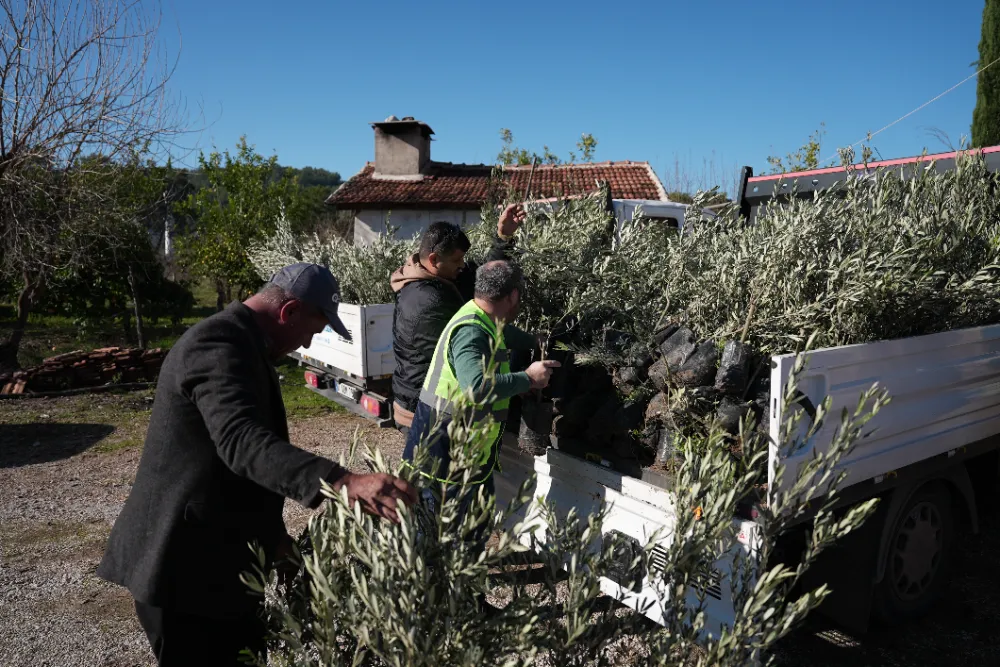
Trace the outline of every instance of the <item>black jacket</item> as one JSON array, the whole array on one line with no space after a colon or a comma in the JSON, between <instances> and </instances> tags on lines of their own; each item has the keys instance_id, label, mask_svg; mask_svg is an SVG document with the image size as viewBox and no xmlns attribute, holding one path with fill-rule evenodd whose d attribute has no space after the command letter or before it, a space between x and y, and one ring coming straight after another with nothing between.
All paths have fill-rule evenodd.
<instances>
[{"instance_id":1,"label":"black jacket","mask_svg":"<svg viewBox=\"0 0 1000 667\"><path fill-rule=\"evenodd\" d=\"M282 514L286 496L310 508L321 504L320 479L332 481L345 472L339 465L288 444L287 422L276 372L268 356L266 339L248 307L236 301L225 310L202 321L184 333L165 358L159 377L144 447L132 490L113 528L97 575L104 579L127 587L138 602L206 616L228 617L251 613L259 601L240 580L240 573L251 569L256 560L247 543L257 542L271 562L278 544L286 535Z\"/></svg>"},{"instance_id":2,"label":"black jacket","mask_svg":"<svg viewBox=\"0 0 1000 667\"><path fill-rule=\"evenodd\" d=\"M448 322L463 305L473 298L477 264L469 261L454 282L434 277L419 266L419 257L414 256L406 265L394 273L391 279L395 295L395 306L393 318L393 346L395 365L392 381L393 399L410 412L414 411L439 337ZM504 241L497 235L485 261L491 261L511 258L514 245L514 240Z\"/></svg>"}]
</instances>

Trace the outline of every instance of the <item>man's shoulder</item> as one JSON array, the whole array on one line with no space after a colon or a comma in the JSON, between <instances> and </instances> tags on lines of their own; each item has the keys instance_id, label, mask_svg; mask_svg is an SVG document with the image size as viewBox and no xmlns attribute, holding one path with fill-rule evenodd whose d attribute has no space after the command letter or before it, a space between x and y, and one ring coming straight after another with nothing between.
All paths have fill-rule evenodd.
<instances>
[{"instance_id":1,"label":"man's shoulder","mask_svg":"<svg viewBox=\"0 0 1000 667\"><path fill-rule=\"evenodd\" d=\"M452 337L452 346L471 346L478 348L483 346L492 347L492 338L488 332L474 320L470 320L457 323L454 327Z\"/></svg>"},{"instance_id":2,"label":"man's shoulder","mask_svg":"<svg viewBox=\"0 0 1000 667\"><path fill-rule=\"evenodd\" d=\"M201 320L185 331L172 347L171 352L177 351L179 352L202 345L209 341L216 341L228 339L238 340L246 336L249 329L248 325L243 314L239 313L234 305Z\"/></svg>"},{"instance_id":3,"label":"man's shoulder","mask_svg":"<svg viewBox=\"0 0 1000 667\"><path fill-rule=\"evenodd\" d=\"M458 301L459 297L454 288L439 280L430 279L426 280L416 280L403 287L397 294L397 305L410 306L418 306L425 308Z\"/></svg>"}]
</instances>

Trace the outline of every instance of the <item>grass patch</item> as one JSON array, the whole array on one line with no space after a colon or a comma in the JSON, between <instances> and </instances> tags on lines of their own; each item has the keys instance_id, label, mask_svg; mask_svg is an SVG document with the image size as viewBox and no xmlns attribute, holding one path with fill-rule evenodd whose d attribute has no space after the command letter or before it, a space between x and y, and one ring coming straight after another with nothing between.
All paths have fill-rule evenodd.
<instances>
[{"instance_id":1,"label":"grass patch","mask_svg":"<svg viewBox=\"0 0 1000 667\"><path fill-rule=\"evenodd\" d=\"M287 416L289 420L309 418L344 411L340 405L310 390L305 384L302 368L298 367L297 363L290 358L277 365L277 372L281 378L280 385Z\"/></svg>"},{"instance_id":2,"label":"grass patch","mask_svg":"<svg viewBox=\"0 0 1000 667\"><path fill-rule=\"evenodd\" d=\"M94 533L90 524L55 521L40 525L33 525L21 531L12 531L13 535L10 542L17 545L20 549L24 549L45 544L53 544L67 542L81 542Z\"/></svg>"},{"instance_id":3,"label":"grass patch","mask_svg":"<svg viewBox=\"0 0 1000 667\"><path fill-rule=\"evenodd\" d=\"M144 441L151 411L153 391L145 390L141 392L88 394L66 397L6 400L0 402L0 441L10 442L12 447L0 448L0 464L13 467L37 464L80 456L104 456L141 447Z\"/></svg>"},{"instance_id":4,"label":"grass patch","mask_svg":"<svg viewBox=\"0 0 1000 667\"><path fill-rule=\"evenodd\" d=\"M201 308L207 308L214 312L217 302L217 294L210 280L206 279L202 279L194 283L191 287L191 292L195 299L196 309Z\"/></svg>"},{"instance_id":5,"label":"grass patch","mask_svg":"<svg viewBox=\"0 0 1000 667\"><path fill-rule=\"evenodd\" d=\"M140 422L144 425L148 419L155 390L151 389L128 392L108 392L51 398L16 399L0 401L0 424L28 424L39 423L62 424L95 423L106 424L119 428L133 426Z\"/></svg>"},{"instance_id":6,"label":"grass patch","mask_svg":"<svg viewBox=\"0 0 1000 667\"><path fill-rule=\"evenodd\" d=\"M0 553L5 561L11 564L32 561L38 558L39 553L47 551L46 547L61 547L46 555L46 560L73 560L80 557L91 558L99 557L103 550L109 531L108 527L101 521L82 522L50 521L45 523L25 522L9 523L0 528ZM73 547L68 553L64 547Z\"/></svg>"},{"instance_id":7,"label":"grass patch","mask_svg":"<svg viewBox=\"0 0 1000 667\"><path fill-rule=\"evenodd\" d=\"M127 437L119 440L107 439L99 443L90 449L91 452L105 454L140 447L144 444L144 437Z\"/></svg>"}]
</instances>

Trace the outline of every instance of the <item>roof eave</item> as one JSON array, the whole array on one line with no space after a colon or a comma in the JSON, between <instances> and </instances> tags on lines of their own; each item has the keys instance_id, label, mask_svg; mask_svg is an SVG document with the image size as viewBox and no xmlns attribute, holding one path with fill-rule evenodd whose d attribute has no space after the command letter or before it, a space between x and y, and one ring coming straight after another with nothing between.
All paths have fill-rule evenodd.
<instances>
[{"instance_id":1,"label":"roof eave","mask_svg":"<svg viewBox=\"0 0 1000 667\"><path fill-rule=\"evenodd\" d=\"M390 201L332 202L328 199L327 204L335 210L381 210L402 209L431 210L481 210L483 202L424 202Z\"/></svg>"}]
</instances>

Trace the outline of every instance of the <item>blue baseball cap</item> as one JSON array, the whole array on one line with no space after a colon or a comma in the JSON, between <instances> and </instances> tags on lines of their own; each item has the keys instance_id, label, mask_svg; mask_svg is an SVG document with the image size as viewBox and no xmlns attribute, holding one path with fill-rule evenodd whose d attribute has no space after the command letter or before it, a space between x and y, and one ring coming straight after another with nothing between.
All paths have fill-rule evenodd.
<instances>
[{"instance_id":1,"label":"blue baseball cap","mask_svg":"<svg viewBox=\"0 0 1000 667\"><path fill-rule=\"evenodd\" d=\"M273 274L268 283L280 287L291 296L320 310L327 318L332 329L342 337L351 340L352 336L340 319L337 313L340 300L339 284L328 268L317 264L307 263L297 263L284 267Z\"/></svg>"}]
</instances>

